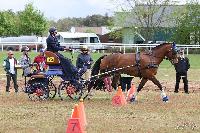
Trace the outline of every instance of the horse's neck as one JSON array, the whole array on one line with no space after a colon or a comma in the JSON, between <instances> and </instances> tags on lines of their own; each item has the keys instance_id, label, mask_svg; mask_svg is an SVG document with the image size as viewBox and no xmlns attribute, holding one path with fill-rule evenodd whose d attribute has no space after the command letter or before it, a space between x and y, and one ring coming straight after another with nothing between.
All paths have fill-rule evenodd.
<instances>
[{"instance_id":1,"label":"horse's neck","mask_svg":"<svg viewBox=\"0 0 200 133\"><path fill-rule=\"evenodd\" d=\"M166 48L165 47L161 47L161 48L153 50L152 52L155 57L157 57L157 61L159 65L163 60L165 58L166 52Z\"/></svg>"}]
</instances>

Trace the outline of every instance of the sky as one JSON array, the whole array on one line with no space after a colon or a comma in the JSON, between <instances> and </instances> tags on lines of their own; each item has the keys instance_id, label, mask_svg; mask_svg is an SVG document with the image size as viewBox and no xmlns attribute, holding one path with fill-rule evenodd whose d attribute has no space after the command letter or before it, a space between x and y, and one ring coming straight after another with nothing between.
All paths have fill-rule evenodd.
<instances>
[{"instance_id":1,"label":"sky","mask_svg":"<svg viewBox=\"0 0 200 133\"><path fill-rule=\"evenodd\" d=\"M116 3L111 2L114 0L0 0L1 6L0 5L0 10L6 10L11 9L16 12L24 9L25 5L32 2L35 8L36 8L42 12L48 19L55 19L57 20L61 18L72 17L85 17L89 15L98 14L105 15L106 12L110 17L116 9ZM180 3L181 3L188 0L176 0ZM119 4L122 5L124 4ZM121 0L117 0L119 1Z\"/></svg>"},{"instance_id":2,"label":"sky","mask_svg":"<svg viewBox=\"0 0 200 133\"><path fill-rule=\"evenodd\" d=\"M0 10L4 10L11 9L14 11L19 11L24 9L25 5L32 2L35 8L36 8L42 12L43 12L46 17L50 19L56 19L68 17L85 17L89 15L98 14L105 15L105 13L108 13L108 15L112 15L111 6L110 0L0 0L1 6L0 5Z\"/></svg>"}]
</instances>

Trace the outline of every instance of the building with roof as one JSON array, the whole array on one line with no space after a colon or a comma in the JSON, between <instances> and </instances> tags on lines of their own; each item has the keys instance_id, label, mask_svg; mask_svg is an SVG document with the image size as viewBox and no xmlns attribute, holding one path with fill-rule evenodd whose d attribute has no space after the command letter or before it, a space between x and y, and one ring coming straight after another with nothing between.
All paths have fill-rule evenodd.
<instances>
[{"instance_id":1,"label":"building with roof","mask_svg":"<svg viewBox=\"0 0 200 133\"><path fill-rule=\"evenodd\" d=\"M58 32L58 35L57 35L59 42L64 43L100 43L99 37L94 33L87 33L73 32L75 33L69 32Z\"/></svg>"},{"instance_id":2,"label":"building with roof","mask_svg":"<svg viewBox=\"0 0 200 133\"><path fill-rule=\"evenodd\" d=\"M5 45L3 47L3 49L9 49L7 48L14 50L20 50L20 46L25 45L27 45L30 49L34 49L34 50L36 49L36 45L39 45L37 46L38 48L42 47L46 47L42 44L45 43L46 43L46 38L48 37L44 37L30 36L21 36L17 37L4 37L0 38L0 41L1 45Z\"/></svg>"},{"instance_id":3,"label":"building with roof","mask_svg":"<svg viewBox=\"0 0 200 133\"><path fill-rule=\"evenodd\" d=\"M149 6L145 5L137 5L129 12L117 12L114 17L114 22L116 26L120 26L123 27L122 34L122 39L123 37L122 43L135 43L143 41L137 39L142 39L137 37L136 36L136 32L138 33L146 39L145 43L149 42L150 41L156 42L157 41L167 41L171 39L172 32L173 33L176 29L177 24L174 18L175 17L180 17L184 11L185 7L184 5L161 5L163 6L157 5L153 5Z\"/></svg>"},{"instance_id":4,"label":"building with roof","mask_svg":"<svg viewBox=\"0 0 200 133\"><path fill-rule=\"evenodd\" d=\"M110 29L107 27L101 26L103 27L71 27L71 32L87 33L94 33L98 35L102 35L106 34L110 32Z\"/></svg>"}]
</instances>

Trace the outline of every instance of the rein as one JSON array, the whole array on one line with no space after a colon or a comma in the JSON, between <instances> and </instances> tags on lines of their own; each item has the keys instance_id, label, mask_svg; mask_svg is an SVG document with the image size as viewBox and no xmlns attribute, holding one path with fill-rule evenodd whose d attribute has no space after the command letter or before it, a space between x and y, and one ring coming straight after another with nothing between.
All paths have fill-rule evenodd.
<instances>
[{"instance_id":1,"label":"rein","mask_svg":"<svg viewBox=\"0 0 200 133\"><path fill-rule=\"evenodd\" d=\"M90 79L98 77L103 76L107 74L108 74L121 70L132 67L135 67L137 65L135 64L131 65L129 65L124 67L116 68L112 69L114 70L107 71L103 73L101 73L97 75L91 76L91 78Z\"/></svg>"}]
</instances>

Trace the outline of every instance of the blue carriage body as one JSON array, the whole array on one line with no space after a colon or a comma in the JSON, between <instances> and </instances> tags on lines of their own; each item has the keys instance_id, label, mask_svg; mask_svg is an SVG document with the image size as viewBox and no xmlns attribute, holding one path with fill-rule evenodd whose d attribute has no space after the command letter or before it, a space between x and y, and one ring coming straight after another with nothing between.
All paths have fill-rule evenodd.
<instances>
[{"instance_id":1,"label":"blue carriage body","mask_svg":"<svg viewBox=\"0 0 200 133\"><path fill-rule=\"evenodd\" d=\"M63 76L63 74L62 67L59 65L50 65L47 71L45 72L46 76Z\"/></svg>"}]
</instances>

